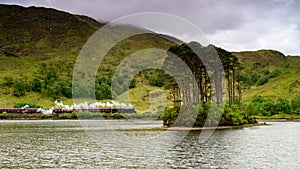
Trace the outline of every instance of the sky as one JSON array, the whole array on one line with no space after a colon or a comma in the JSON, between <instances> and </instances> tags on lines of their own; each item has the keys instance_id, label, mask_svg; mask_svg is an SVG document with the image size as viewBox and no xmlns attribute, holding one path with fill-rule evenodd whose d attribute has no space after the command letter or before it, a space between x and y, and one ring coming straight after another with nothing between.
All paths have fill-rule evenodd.
<instances>
[{"instance_id":1,"label":"sky","mask_svg":"<svg viewBox=\"0 0 300 169\"><path fill-rule=\"evenodd\" d=\"M159 12L171 14L185 19L198 27L203 33L210 43L230 51L244 51L264 49L272 49L280 51L287 55L300 55L300 1L294 0L150 0L60 0L0 0L0 4L17 4L23 6L38 6L49 7L65 11L76 14L80 14L89 16L97 20L108 22L130 14L145 12ZM198 40L194 37L184 37L186 41ZM183 37L176 37L180 39Z\"/></svg>"}]
</instances>

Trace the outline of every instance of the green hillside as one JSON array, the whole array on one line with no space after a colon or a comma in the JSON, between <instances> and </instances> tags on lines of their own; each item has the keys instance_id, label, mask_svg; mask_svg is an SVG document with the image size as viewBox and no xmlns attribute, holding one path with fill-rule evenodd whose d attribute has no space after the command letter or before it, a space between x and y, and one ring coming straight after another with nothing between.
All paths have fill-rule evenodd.
<instances>
[{"instance_id":1,"label":"green hillside","mask_svg":"<svg viewBox=\"0 0 300 169\"><path fill-rule=\"evenodd\" d=\"M278 51L270 50L258 50L260 51L242 52L233 52L239 59L242 64L243 68L243 72L250 74L255 74L259 75L264 76L264 73L272 72L276 71L280 72L278 76L270 79L263 85L253 85L249 88L244 90L243 95L243 99L248 102L255 95L260 95L264 96L268 98L275 98L284 97L290 99L294 97L299 95L300 88L299 84L300 72L300 58L296 56L286 56Z\"/></svg>"},{"instance_id":2,"label":"green hillside","mask_svg":"<svg viewBox=\"0 0 300 169\"><path fill-rule=\"evenodd\" d=\"M55 54L59 54L63 55L65 51L69 54L77 54L81 47L89 36L103 25L92 19L84 16L73 15L65 12L58 11L54 9L31 7L27 8L16 6L0 5L0 28L1 32L0 36L1 42L1 54L5 56L19 57L24 56L33 56L38 59L48 59Z\"/></svg>"},{"instance_id":3,"label":"green hillside","mask_svg":"<svg viewBox=\"0 0 300 169\"><path fill-rule=\"evenodd\" d=\"M61 100L68 104L72 104L71 95L71 82L76 59L82 47L91 35L104 25L91 18L84 16L75 15L53 9L34 7L30 7L26 8L12 5L0 5L0 86L0 97L1 107L12 107L15 103L22 102L28 102L37 103L45 107L52 107L57 99ZM109 80L115 69L123 59L141 49L154 48L166 49L175 44L161 35L151 34L143 34L134 36L122 41L113 47L105 57L99 67L99 72L96 80L98 83L96 87L98 99L105 98L111 93L107 92L110 83ZM145 57L136 61L137 66L148 59ZM158 58L157 63L162 64L164 58ZM108 95L101 95L106 92ZM137 83L137 86L141 84Z\"/></svg>"}]
</instances>

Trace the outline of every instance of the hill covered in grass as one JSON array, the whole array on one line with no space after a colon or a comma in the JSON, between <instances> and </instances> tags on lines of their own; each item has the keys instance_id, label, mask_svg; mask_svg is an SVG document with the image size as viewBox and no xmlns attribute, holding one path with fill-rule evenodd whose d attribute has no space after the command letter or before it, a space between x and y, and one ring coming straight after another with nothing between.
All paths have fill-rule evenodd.
<instances>
[{"instance_id":1,"label":"hill covered in grass","mask_svg":"<svg viewBox=\"0 0 300 169\"><path fill-rule=\"evenodd\" d=\"M247 77L245 81L253 81L248 83L252 84L245 85L245 89L243 91L243 99L246 101L250 101L253 96L257 95L261 95L265 97L275 99L281 97L290 99L294 97L299 95L300 87L299 83L300 75L300 57L296 56L286 56L280 52L273 50L258 50L260 51L233 52L234 55L236 55L242 64L243 68L243 72Z\"/></svg>"},{"instance_id":2,"label":"hill covered in grass","mask_svg":"<svg viewBox=\"0 0 300 169\"><path fill-rule=\"evenodd\" d=\"M24 7L12 5L0 5L0 86L0 97L1 107L10 107L19 102L30 102L37 103L45 107L52 107L57 99L64 101L67 104L71 104L72 93L71 82L75 63L81 49L88 39L100 28L104 25L91 18L86 16L76 15L54 9L38 7ZM117 44L107 53L99 67L96 82L96 96L98 100L109 99L110 91L110 79L114 71L123 59L141 49L153 48L166 49L175 44L162 35L149 33L134 36L124 40ZM145 57L136 61L136 66L148 59ZM164 58L157 58L156 64L163 63Z\"/></svg>"},{"instance_id":3,"label":"hill covered in grass","mask_svg":"<svg viewBox=\"0 0 300 169\"><path fill-rule=\"evenodd\" d=\"M85 16L75 15L53 9L37 7L30 7L26 8L19 6L0 5L0 27L1 33L0 35L1 55L15 57L33 56L40 59L48 59L49 55L54 54L64 54L64 52L68 52L68 54L77 54L81 47L90 36L93 33L103 25L103 24Z\"/></svg>"}]
</instances>

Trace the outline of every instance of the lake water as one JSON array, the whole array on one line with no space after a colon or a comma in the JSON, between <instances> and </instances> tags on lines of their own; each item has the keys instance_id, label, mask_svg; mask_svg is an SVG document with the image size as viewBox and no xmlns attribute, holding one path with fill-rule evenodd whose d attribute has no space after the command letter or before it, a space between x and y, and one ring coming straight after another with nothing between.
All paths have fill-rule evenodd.
<instances>
[{"instance_id":1,"label":"lake water","mask_svg":"<svg viewBox=\"0 0 300 169\"><path fill-rule=\"evenodd\" d=\"M200 131L192 131L187 134L183 131L170 131L169 133L156 129L162 125L160 121L151 122L143 121L131 123L124 121L56 121L47 120L43 121L0 121L0 162L1 168L112 168L231 168L239 169L244 168L275 168L292 169L300 167L300 123L294 122L274 122L267 126L261 126L239 129L228 129L215 131L210 138L203 142L199 141L199 137Z\"/></svg>"}]
</instances>

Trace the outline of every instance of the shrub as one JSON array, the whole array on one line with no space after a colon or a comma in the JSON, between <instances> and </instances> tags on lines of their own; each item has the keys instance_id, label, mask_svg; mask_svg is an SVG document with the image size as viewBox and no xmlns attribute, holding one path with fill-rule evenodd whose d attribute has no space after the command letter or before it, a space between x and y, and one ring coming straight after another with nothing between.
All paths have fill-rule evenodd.
<instances>
[{"instance_id":1,"label":"shrub","mask_svg":"<svg viewBox=\"0 0 300 169\"><path fill-rule=\"evenodd\" d=\"M21 108L27 105L29 109L30 108L41 108L41 106L37 104L31 103L21 102L19 102L15 104L14 107L15 108Z\"/></svg>"},{"instance_id":2,"label":"shrub","mask_svg":"<svg viewBox=\"0 0 300 169\"><path fill-rule=\"evenodd\" d=\"M255 73L252 73L250 79L251 85L255 84L258 80L260 77L260 76Z\"/></svg>"},{"instance_id":3,"label":"shrub","mask_svg":"<svg viewBox=\"0 0 300 169\"><path fill-rule=\"evenodd\" d=\"M133 78L130 82L129 88L132 89L130 88L135 88L136 86L136 80L134 79Z\"/></svg>"},{"instance_id":4,"label":"shrub","mask_svg":"<svg viewBox=\"0 0 300 169\"><path fill-rule=\"evenodd\" d=\"M180 108L178 107L171 108L166 110L162 112L161 119L163 120L163 124L167 126L172 126L170 125L179 126L193 126L197 117L197 108L192 106L181 106ZM180 109L180 113L179 115L179 111ZM179 117L178 119L176 118Z\"/></svg>"},{"instance_id":5,"label":"shrub","mask_svg":"<svg viewBox=\"0 0 300 169\"><path fill-rule=\"evenodd\" d=\"M47 115L43 114L39 117L42 119L46 119L47 117Z\"/></svg>"},{"instance_id":6,"label":"shrub","mask_svg":"<svg viewBox=\"0 0 300 169\"><path fill-rule=\"evenodd\" d=\"M151 86L155 86L160 87L164 86L164 79L161 77L155 77L153 76L149 78L149 83Z\"/></svg>"},{"instance_id":7,"label":"shrub","mask_svg":"<svg viewBox=\"0 0 300 169\"><path fill-rule=\"evenodd\" d=\"M5 86L12 87L14 83L14 81L12 77L4 77L4 81L3 85Z\"/></svg>"},{"instance_id":8,"label":"shrub","mask_svg":"<svg viewBox=\"0 0 300 169\"><path fill-rule=\"evenodd\" d=\"M234 106L230 107L227 105L225 105L225 114L223 116L221 123L221 125L241 125L247 122L246 121L246 120L244 116L242 116L246 113L241 113L237 105L232 105Z\"/></svg>"},{"instance_id":9,"label":"shrub","mask_svg":"<svg viewBox=\"0 0 300 169\"><path fill-rule=\"evenodd\" d=\"M281 113L290 114L291 114L291 109L290 104L288 100L284 98L278 98L278 99L276 103L276 111Z\"/></svg>"},{"instance_id":10,"label":"shrub","mask_svg":"<svg viewBox=\"0 0 300 169\"><path fill-rule=\"evenodd\" d=\"M266 100L263 96L259 95L256 95L252 97L252 103L262 103L266 101Z\"/></svg>"},{"instance_id":11,"label":"shrub","mask_svg":"<svg viewBox=\"0 0 300 169\"><path fill-rule=\"evenodd\" d=\"M266 84L268 81L269 80L268 77L263 76L259 78L256 84L258 86L260 86Z\"/></svg>"},{"instance_id":12,"label":"shrub","mask_svg":"<svg viewBox=\"0 0 300 169\"><path fill-rule=\"evenodd\" d=\"M85 119L92 119L93 118L93 114L90 112L78 112L77 114L78 118Z\"/></svg>"},{"instance_id":13,"label":"shrub","mask_svg":"<svg viewBox=\"0 0 300 169\"><path fill-rule=\"evenodd\" d=\"M268 115L262 104L258 103L253 105L255 105L255 115L261 116L265 116Z\"/></svg>"},{"instance_id":14,"label":"shrub","mask_svg":"<svg viewBox=\"0 0 300 169\"><path fill-rule=\"evenodd\" d=\"M279 76L281 72L278 70L276 70L274 71L269 74L269 78L274 78Z\"/></svg>"},{"instance_id":15,"label":"shrub","mask_svg":"<svg viewBox=\"0 0 300 169\"><path fill-rule=\"evenodd\" d=\"M300 112L300 97L298 96L296 97L294 97L291 101L291 108L293 112L294 113L299 114Z\"/></svg>"},{"instance_id":16,"label":"shrub","mask_svg":"<svg viewBox=\"0 0 300 169\"><path fill-rule=\"evenodd\" d=\"M114 113L112 113L111 117L115 119L120 119L124 117L118 112Z\"/></svg>"},{"instance_id":17,"label":"shrub","mask_svg":"<svg viewBox=\"0 0 300 169\"><path fill-rule=\"evenodd\" d=\"M111 91L111 87L107 84L103 83L100 85L97 84L95 87L96 92L95 90L96 99L98 100L111 99L112 97ZM122 89L118 89L118 91L120 90L124 90Z\"/></svg>"},{"instance_id":18,"label":"shrub","mask_svg":"<svg viewBox=\"0 0 300 169\"><path fill-rule=\"evenodd\" d=\"M245 114L246 116L250 116L255 115L255 106L251 103L247 105L245 110Z\"/></svg>"},{"instance_id":19,"label":"shrub","mask_svg":"<svg viewBox=\"0 0 300 169\"><path fill-rule=\"evenodd\" d=\"M207 102L205 106L207 110L206 111L207 117L207 121L209 126L217 126L219 124L220 120L220 118L223 112L222 108L223 107L219 105L214 102Z\"/></svg>"},{"instance_id":20,"label":"shrub","mask_svg":"<svg viewBox=\"0 0 300 169\"><path fill-rule=\"evenodd\" d=\"M68 98L72 98L72 83L69 81L60 81L59 83L59 87L61 90L61 94L66 97Z\"/></svg>"},{"instance_id":21,"label":"shrub","mask_svg":"<svg viewBox=\"0 0 300 169\"><path fill-rule=\"evenodd\" d=\"M42 83L41 82L38 78L34 78L31 83L33 84L31 85L32 91L37 92L41 92L42 87Z\"/></svg>"},{"instance_id":22,"label":"shrub","mask_svg":"<svg viewBox=\"0 0 300 169\"><path fill-rule=\"evenodd\" d=\"M175 108L166 109L166 110L162 112L161 116L161 120L163 120L163 124L168 126L172 125L175 121L179 113L179 108L177 107L173 107Z\"/></svg>"},{"instance_id":23,"label":"shrub","mask_svg":"<svg viewBox=\"0 0 300 169\"><path fill-rule=\"evenodd\" d=\"M98 113L93 113L93 117L102 117L102 114L97 112Z\"/></svg>"},{"instance_id":24,"label":"shrub","mask_svg":"<svg viewBox=\"0 0 300 169\"><path fill-rule=\"evenodd\" d=\"M52 114L43 114L39 117L42 119L45 119L52 118Z\"/></svg>"},{"instance_id":25,"label":"shrub","mask_svg":"<svg viewBox=\"0 0 300 169\"><path fill-rule=\"evenodd\" d=\"M61 113L63 114L59 114L58 118L61 119L71 119L71 113Z\"/></svg>"},{"instance_id":26,"label":"shrub","mask_svg":"<svg viewBox=\"0 0 300 169\"><path fill-rule=\"evenodd\" d=\"M263 103L262 104L265 111L267 112L266 115L272 115L276 114L276 105L274 101L272 100L268 100Z\"/></svg>"},{"instance_id":27,"label":"shrub","mask_svg":"<svg viewBox=\"0 0 300 169\"><path fill-rule=\"evenodd\" d=\"M77 113L76 112L72 112L71 115L71 119L77 119Z\"/></svg>"},{"instance_id":28,"label":"shrub","mask_svg":"<svg viewBox=\"0 0 300 169\"><path fill-rule=\"evenodd\" d=\"M270 71L268 70L264 70L261 72L265 75L269 75L270 73Z\"/></svg>"},{"instance_id":29,"label":"shrub","mask_svg":"<svg viewBox=\"0 0 300 169\"><path fill-rule=\"evenodd\" d=\"M14 85L13 95L17 97L25 96L26 88L27 86L25 82L21 80L19 80L15 82Z\"/></svg>"},{"instance_id":30,"label":"shrub","mask_svg":"<svg viewBox=\"0 0 300 169\"><path fill-rule=\"evenodd\" d=\"M7 119L8 115L8 113L6 112L2 112L4 113L0 114L0 119Z\"/></svg>"},{"instance_id":31,"label":"shrub","mask_svg":"<svg viewBox=\"0 0 300 169\"><path fill-rule=\"evenodd\" d=\"M107 118L107 113L103 112L101 115L103 116L101 117Z\"/></svg>"}]
</instances>

